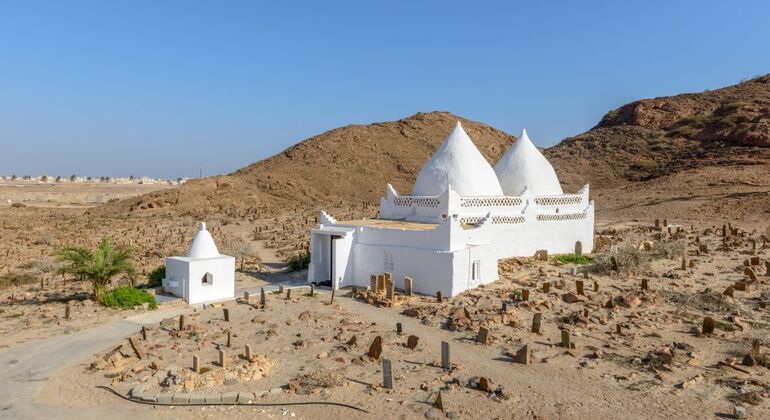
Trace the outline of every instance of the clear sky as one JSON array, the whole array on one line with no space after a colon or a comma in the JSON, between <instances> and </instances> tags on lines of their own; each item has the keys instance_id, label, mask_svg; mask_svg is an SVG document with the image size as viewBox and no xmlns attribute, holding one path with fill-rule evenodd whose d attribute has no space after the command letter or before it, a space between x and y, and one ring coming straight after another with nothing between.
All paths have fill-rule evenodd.
<instances>
[{"instance_id":1,"label":"clear sky","mask_svg":"<svg viewBox=\"0 0 770 420\"><path fill-rule=\"evenodd\" d=\"M523 126L538 146L547 146L591 128L606 111L635 99L711 89L770 72L770 1L498 1L304 1L74 1L0 1L0 174L174 177L226 173L271 155L310 136L345 124L395 120L421 111L446 110L518 135Z\"/></svg>"}]
</instances>

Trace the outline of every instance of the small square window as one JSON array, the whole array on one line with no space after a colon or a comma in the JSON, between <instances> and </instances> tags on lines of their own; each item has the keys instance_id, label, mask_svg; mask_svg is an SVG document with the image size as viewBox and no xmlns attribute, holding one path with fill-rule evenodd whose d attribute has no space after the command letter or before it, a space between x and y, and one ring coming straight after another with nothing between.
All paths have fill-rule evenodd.
<instances>
[{"instance_id":1,"label":"small square window","mask_svg":"<svg viewBox=\"0 0 770 420\"><path fill-rule=\"evenodd\" d=\"M212 285L213 283L213 276L212 274L207 272L203 277L202 276L201 283L204 285Z\"/></svg>"}]
</instances>

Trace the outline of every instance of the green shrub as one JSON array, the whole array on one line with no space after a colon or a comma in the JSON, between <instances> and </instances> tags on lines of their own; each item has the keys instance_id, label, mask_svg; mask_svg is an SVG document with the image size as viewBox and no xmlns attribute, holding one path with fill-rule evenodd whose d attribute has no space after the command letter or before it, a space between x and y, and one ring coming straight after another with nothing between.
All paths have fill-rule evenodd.
<instances>
[{"instance_id":1,"label":"green shrub","mask_svg":"<svg viewBox=\"0 0 770 420\"><path fill-rule=\"evenodd\" d=\"M306 252L301 252L296 255L291 256L287 261L288 265L289 265L290 271L297 271L305 269L309 266L310 260L310 254Z\"/></svg>"},{"instance_id":2,"label":"green shrub","mask_svg":"<svg viewBox=\"0 0 770 420\"><path fill-rule=\"evenodd\" d=\"M160 266L151 271L147 276L147 280L146 287L149 288L156 288L162 286L162 281L165 277L166 273L166 269L165 264L164 266Z\"/></svg>"},{"instance_id":3,"label":"green shrub","mask_svg":"<svg viewBox=\"0 0 770 420\"><path fill-rule=\"evenodd\" d=\"M591 258L584 255L570 254L566 254L562 255L554 256L554 260L566 264L570 263L574 264L583 265L589 264L593 261Z\"/></svg>"},{"instance_id":4,"label":"green shrub","mask_svg":"<svg viewBox=\"0 0 770 420\"><path fill-rule=\"evenodd\" d=\"M103 295L100 299L100 303L106 307L124 309L130 309L136 306L144 303L148 303L150 309L157 309L157 303L155 297L144 290L125 286L120 286Z\"/></svg>"}]
</instances>

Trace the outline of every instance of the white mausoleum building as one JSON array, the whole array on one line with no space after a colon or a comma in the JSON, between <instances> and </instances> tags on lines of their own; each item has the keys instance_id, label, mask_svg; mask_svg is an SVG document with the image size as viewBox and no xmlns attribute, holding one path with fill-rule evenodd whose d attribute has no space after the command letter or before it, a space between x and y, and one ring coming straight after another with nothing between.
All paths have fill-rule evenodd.
<instances>
[{"instance_id":1,"label":"white mausoleum building","mask_svg":"<svg viewBox=\"0 0 770 420\"><path fill-rule=\"evenodd\" d=\"M166 257L166 275L162 285L165 292L182 298L189 304L197 304L232 299L235 295L235 257L220 254L216 245L209 231L207 231L205 223L201 223L200 228L193 240L186 256Z\"/></svg>"},{"instance_id":2,"label":"white mausoleum building","mask_svg":"<svg viewBox=\"0 0 770 420\"><path fill-rule=\"evenodd\" d=\"M570 253L593 247L594 205L589 199L588 184L575 194L564 194L553 168L524 132L493 168L475 146L459 122L419 173L411 195L400 195L390 184L381 200L379 219L339 221L322 211L318 228L312 230L310 243L311 257L307 282L332 282L333 288L370 285L370 274L390 272L398 288L402 288L405 275L413 278L413 291L434 295L438 290L445 296L451 296L498 279L498 259L518 256L533 256L539 249L552 253Z\"/></svg>"}]
</instances>

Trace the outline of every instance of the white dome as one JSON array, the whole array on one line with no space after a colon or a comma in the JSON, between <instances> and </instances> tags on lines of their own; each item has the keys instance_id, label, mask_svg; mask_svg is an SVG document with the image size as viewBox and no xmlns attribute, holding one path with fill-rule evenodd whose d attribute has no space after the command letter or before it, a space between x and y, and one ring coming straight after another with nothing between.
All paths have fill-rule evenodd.
<instances>
[{"instance_id":1,"label":"white dome","mask_svg":"<svg viewBox=\"0 0 770 420\"><path fill-rule=\"evenodd\" d=\"M494 168L501 186L506 195L520 195L526 186L535 196L550 195L561 195L563 192L556 174L552 166L531 141L527 135L526 130L522 130L522 136L517 140L497 163Z\"/></svg>"},{"instance_id":2,"label":"white dome","mask_svg":"<svg viewBox=\"0 0 770 420\"><path fill-rule=\"evenodd\" d=\"M461 196L501 196L503 193L494 171L491 166L475 146L458 121L455 127L429 161L423 166L418 175L412 193L416 196L435 196L440 195L446 191L448 185Z\"/></svg>"},{"instance_id":3,"label":"white dome","mask_svg":"<svg viewBox=\"0 0 770 420\"><path fill-rule=\"evenodd\" d=\"M188 250L187 257L192 258L210 258L219 257L220 254L214 241L210 233L206 229L205 223L200 223L200 228L193 240Z\"/></svg>"}]
</instances>

